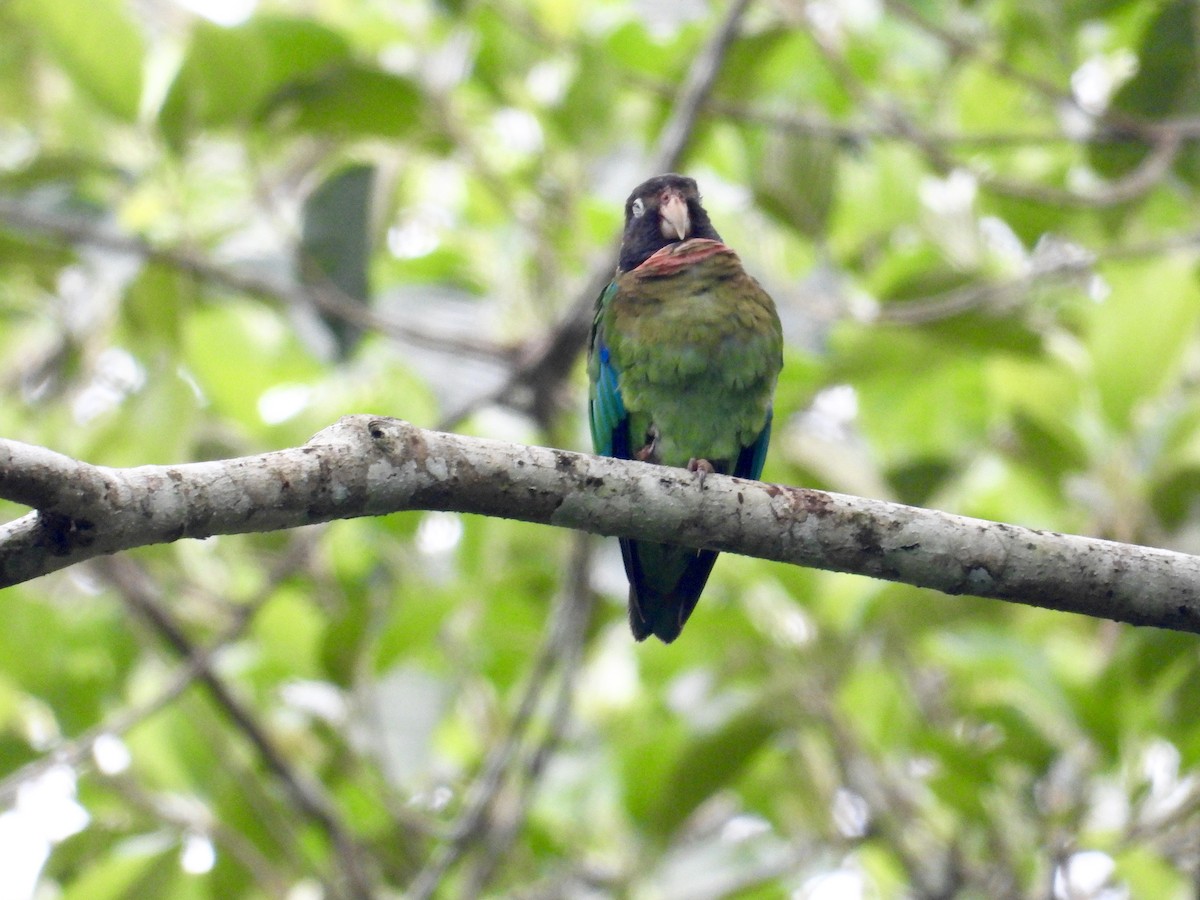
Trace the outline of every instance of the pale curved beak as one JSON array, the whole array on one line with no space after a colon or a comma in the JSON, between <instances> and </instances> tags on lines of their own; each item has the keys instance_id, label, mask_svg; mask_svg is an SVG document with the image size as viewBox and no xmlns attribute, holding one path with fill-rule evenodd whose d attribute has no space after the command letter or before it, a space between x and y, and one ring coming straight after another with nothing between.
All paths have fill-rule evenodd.
<instances>
[{"instance_id":1,"label":"pale curved beak","mask_svg":"<svg viewBox=\"0 0 1200 900\"><path fill-rule=\"evenodd\" d=\"M687 203L681 195L672 191L666 193L660 204L659 208L662 236L668 240L685 240L690 233L691 226Z\"/></svg>"}]
</instances>

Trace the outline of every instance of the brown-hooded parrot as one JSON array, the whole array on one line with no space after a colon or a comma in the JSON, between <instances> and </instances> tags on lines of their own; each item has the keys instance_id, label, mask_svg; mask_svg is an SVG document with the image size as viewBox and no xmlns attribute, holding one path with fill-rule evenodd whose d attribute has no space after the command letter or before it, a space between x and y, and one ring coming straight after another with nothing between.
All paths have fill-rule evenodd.
<instances>
[{"instance_id":1,"label":"brown-hooded parrot","mask_svg":"<svg viewBox=\"0 0 1200 900\"><path fill-rule=\"evenodd\" d=\"M589 419L594 448L598 454L686 468L699 473L700 485L709 471L757 480L762 470L771 431L773 393L782 364L782 330L773 300L743 268L737 254L723 243L702 205L696 181L675 173L654 177L635 188L625 204L625 224L616 275L597 300L589 347ZM695 607L716 558L717 552L622 538L620 543L629 586L629 616L634 637L640 641L653 634L667 644L676 638Z\"/></svg>"}]
</instances>

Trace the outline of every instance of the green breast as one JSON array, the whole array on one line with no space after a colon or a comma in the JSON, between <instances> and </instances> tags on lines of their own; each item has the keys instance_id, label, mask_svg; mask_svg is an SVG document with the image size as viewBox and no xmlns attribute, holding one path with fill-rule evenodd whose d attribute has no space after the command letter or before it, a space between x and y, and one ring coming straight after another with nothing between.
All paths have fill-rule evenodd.
<instances>
[{"instance_id":1,"label":"green breast","mask_svg":"<svg viewBox=\"0 0 1200 900\"><path fill-rule=\"evenodd\" d=\"M713 242L690 241L680 246L673 264L656 266L651 262L620 277L616 293L604 317L606 338L619 375L622 397L631 422L631 440L635 450L647 444L647 435L658 434L657 461L682 467L693 457L729 464L744 447L752 443L764 426L782 360L781 326L772 300L744 271L734 251ZM689 254L688 244L709 245Z\"/></svg>"}]
</instances>

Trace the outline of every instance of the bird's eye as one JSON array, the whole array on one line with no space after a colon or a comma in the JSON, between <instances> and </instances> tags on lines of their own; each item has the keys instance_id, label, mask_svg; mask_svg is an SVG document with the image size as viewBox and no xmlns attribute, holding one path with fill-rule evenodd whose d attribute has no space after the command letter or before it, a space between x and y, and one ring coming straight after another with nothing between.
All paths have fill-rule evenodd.
<instances>
[{"instance_id":1,"label":"bird's eye","mask_svg":"<svg viewBox=\"0 0 1200 900\"><path fill-rule=\"evenodd\" d=\"M631 206L631 211L634 218L641 218L645 212L645 206L644 201L640 198L635 198Z\"/></svg>"}]
</instances>

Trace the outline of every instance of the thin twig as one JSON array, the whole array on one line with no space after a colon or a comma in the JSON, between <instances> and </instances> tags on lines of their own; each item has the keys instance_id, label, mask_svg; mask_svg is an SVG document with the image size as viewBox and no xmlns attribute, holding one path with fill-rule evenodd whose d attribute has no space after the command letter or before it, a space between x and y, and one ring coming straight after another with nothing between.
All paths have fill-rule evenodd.
<instances>
[{"instance_id":1,"label":"thin twig","mask_svg":"<svg viewBox=\"0 0 1200 900\"><path fill-rule=\"evenodd\" d=\"M903 19L942 43L957 56L966 56L982 60L1002 76L1021 85L1056 105L1063 104L1079 108L1075 97L1055 83L1017 68L1002 57L981 46L976 42L964 37L929 20L915 10L903 0L884 0L884 5L891 14Z\"/></svg>"},{"instance_id":2,"label":"thin twig","mask_svg":"<svg viewBox=\"0 0 1200 900\"><path fill-rule=\"evenodd\" d=\"M981 187L997 194L1055 206L1090 207L1106 208L1119 205L1138 199L1160 184L1171 171L1183 146L1181 134L1171 131L1165 131L1151 139L1150 150L1134 169L1114 181L1098 185L1095 189L1084 192L1012 179L972 167L966 167L979 181ZM953 166L962 168L961 163L955 162Z\"/></svg>"},{"instance_id":3,"label":"thin twig","mask_svg":"<svg viewBox=\"0 0 1200 900\"><path fill-rule=\"evenodd\" d=\"M505 739L489 753L480 773L471 786L462 809L445 843L441 845L414 878L407 891L411 900L427 900L435 894L447 873L485 828L492 807L501 790L553 671L556 661L552 635L548 635L526 681L525 689Z\"/></svg>"},{"instance_id":4,"label":"thin twig","mask_svg":"<svg viewBox=\"0 0 1200 900\"><path fill-rule=\"evenodd\" d=\"M921 141L948 148L989 149L1046 145L1144 145L1156 143L1160 134L1169 132L1185 142L1200 140L1200 118L1182 117L1162 120L1145 133L1105 128L1102 123L1087 133L1077 135L1058 130L1019 131L954 131L934 126L921 128ZM913 141L912 129L886 119L864 118L842 121L819 112L777 111L757 108L742 102L712 98L705 104L706 111L724 118L787 133L828 139L851 145L875 141ZM660 84L653 88L665 90Z\"/></svg>"},{"instance_id":5,"label":"thin twig","mask_svg":"<svg viewBox=\"0 0 1200 900\"><path fill-rule=\"evenodd\" d=\"M834 749L836 761L841 770L842 781L867 802L874 828L886 836L887 844L906 870L917 896L930 898L956 896L948 887L950 849L939 843L927 830L914 828L912 824L923 821L913 788L897 779L888 777L865 750L860 747L852 729L843 721L841 715L828 703L826 695L812 698Z\"/></svg>"},{"instance_id":6,"label":"thin twig","mask_svg":"<svg viewBox=\"0 0 1200 900\"><path fill-rule=\"evenodd\" d=\"M708 41L692 62L670 116L659 137L656 153L651 157L651 173L674 171L681 162L694 134L696 124L713 89L728 52L736 37L751 0L734 0Z\"/></svg>"},{"instance_id":7,"label":"thin twig","mask_svg":"<svg viewBox=\"0 0 1200 900\"><path fill-rule=\"evenodd\" d=\"M66 765L78 770L90 763L97 740L107 736L117 736L127 733L168 705L190 687L199 674L209 669L218 653L241 637L259 610L267 602L282 579L293 575L299 562L311 553L315 535L322 529L303 529L295 533L287 551L280 555L270 570L263 586L251 599L233 606L234 614L231 622L220 635L206 646L195 648L194 653L176 669L158 695L134 707L121 710L103 722L49 749L43 757L26 764L0 781L0 805L13 802L17 790L23 783L38 777L53 766Z\"/></svg>"},{"instance_id":8,"label":"thin twig","mask_svg":"<svg viewBox=\"0 0 1200 900\"><path fill-rule=\"evenodd\" d=\"M65 765L78 770L90 764L96 742L107 736L117 736L127 733L163 709L187 690L201 672L208 668L214 658L231 640L235 640L243 632L247 620L240 617L238 621L207 647L197 649L195 655L176 668L166 684L156 696L136 706L124 709L112 715L102 723L56 745L39 758L28 763L0 780L0 806L13 803L18 790L22 785L39 777L56 766Z\"/></svg>"},{"instance_id":9,"label":"thin twig","mask_svg":"<svg viewBox=\"0 0 1200 900\"><path fill-rule=\"evenodd\" d=\"M832 73L871 118L881 122L919 149L933 168L943 174L962 169L974 176L980 187L993 193L1048 205L1080 207L1111 207L1137 199L1158 185L1171 171L1183 146L1183 134L1177 129L1137 122L1130 123L1126 117L1111 111L1100 118L1110 132L1137 136L1149 145L1150 151L1132 171L1114 181L1084 192L1013 179L984 170L952 155L948 145L917 123L912 115L893 97L880 98L845 61L840 50L818 36L814 42ZM926 21L899 0L888 0L888 6L957 50L981 53L975 46ZM1074 99L1051 84L1035 78L1031 79L1003 63L996 63L1007 77L1034 85L1056 103L1074 103Z\"/></svg>"},{"instance_id":10,"label":"thin twig","mask_svg":"<svg viewBox=\"0 0 1200 900\"><path fill-rule=\"evenodd\" d=\"M976 309L1001 309L1033 288L1070 280L1090 274L1102 262L1141 258L1200 248L1200 233L1192 231L1128 245L1116 245L1093 251L1083 251L1046 265L1032 265L1029 270L1017 276L1001 281L963 286L918 299L889 303L881 307L875 317L876 321L907 325L917 325L941 320Z\"/></svg>"},{"instance_id":11,"label":"thin twig","mask_svg":"<svg viewBox=\"0 0 1200 900\"><path fill-rule=\"evenodd\" d=\"M504 741L489 754L445 843L440 846L408 887L410 900L426 900L436 894L448 872L475 844L496 848L497 832L518 828L533 788L565 729L569 716L577 671L593 600L589 579L592 539L580 534L573 545L569 575L557 602L539 654L528 675L523 694ZM528 737L534 714L554 682L558 682L545 735L538 744L522 756L522 746ZM498 798L519 770L521 782L517 813L502 824L494 823ZM465 889L467 895L482 889L494 867L494 861L477 869Z\"/></svg>"},{"instance_id":12,"label":"thin twig","mask_svg":"<svg viewBox=\"0 0 1200 900\"><path fill-rule=\"evenodd\" d=\"M305 285L261 276L220 265L191 251L159 247L142 238L122 233L82 217L53 214L33 209L21 202L0 198L0 224L19 231L39 233L66 244L94 247L164 266L203 283L277 303L285 307L308 306L362 329L374 331L398 341L448 353L471 356L490 361L511 357L512 349L483 340L452 337L428 332L379 313L350 298L330 284Z\"/></svg>"},{"instance_id":13,"label":"thin twig","mask_svg":"<svg viewBox=\"0 0 1200 900\"><path fill-rule=\"evenodd\" d=\"M840 121L818 112L774 111L756 108L741 101L728 101L712 97L705 105L706 111L726 119L757 125L780 132L828 139L851 145L882 140L911 140L911 132L891 121L871 119ZM1137 139L1131 135L1113 135L1100 132L1077 139L1058 131L956 132L933 128L925 131L926 139L941 145L968 148L982 148L1058 144L1128 142Z\"/></svg>"},{"instance_id":14,"label":"thin twig","mask_svg":"<svg viewBox=\"0 0 1200 900\"><path fill-rule=\"evenodd\" d=\"M557 685L545 731L539 742L529 750L520 769L516 797L503 821L496 822L484 844L482 855L466 880L462 893L464 898L474 898L482 894L515 841L526 818L545 768L561 744L570 720L586 636L593 609L594 594L590 586L591 562L596 541L585 535L576 535L572 546L570 567L565 587L556 606L551 634L558 663Z\"/></svg>"},{"instance_id":15,"label":"thin twig","mask_svg":"<svg viewBox=\"0 0 1200 900\"><path fill-rule=\"evenodd\" d=\"M108 781L109 786L116 791L127 806L150 815L159 823L169 825L184 834L195 833L209 838L220 851L227 853L253 878L255 891L278 900L286 900L295 879L295 873L281 867L282 860L268 856L243 832L226 824L211 814L207 808L188 803L179 803L177 797L150 792L135 778L127 774L112 776Z\"/></svg>"},{"instance_id":16,"label":"thin twig","mask_svg":"<svg viewBox=\"0 0 1200 900\"><path fill-rule=\"evenodd\" d=\"M1131 136L1156 145L1163 139L1193 140L1200 137L1200 117L1192 116L1147 120L1111 107L1098 114L1083 109L1075 95L1054 82L1018 68L1002 56L929 20L904 0L883 0L887 10L925 32L943 44L956 55L976 58L1002 76L1038 94L1055 107L1072 107L1097 123L1098 133L1120 140Z\"/></svg>"},{"instance_id":17,"label":"thin twig","mask_svg":"<svg viewBox=\"0 0 1200 900\"><path fill-rule=\"evenodd\" d=\"M373 896L372 883L364 868L364 854L350 831L341 821L333 803L325 794L320 784L293 768L256 719L254 714L211 668L204 668L195 677L256 750L266 767L279 781L295 806L324 831L332 844L345 880L344 891L331 884L337 894L360 900ZM97 564L106 577L116 585L131 608L183 659L193 659L199 651L174 616L160 600L141 569L125 558L109 558Z\"/></svg>"}]
</instances>

